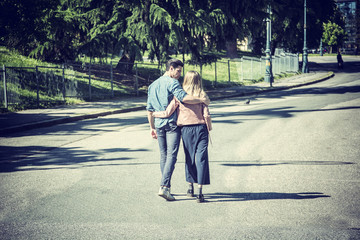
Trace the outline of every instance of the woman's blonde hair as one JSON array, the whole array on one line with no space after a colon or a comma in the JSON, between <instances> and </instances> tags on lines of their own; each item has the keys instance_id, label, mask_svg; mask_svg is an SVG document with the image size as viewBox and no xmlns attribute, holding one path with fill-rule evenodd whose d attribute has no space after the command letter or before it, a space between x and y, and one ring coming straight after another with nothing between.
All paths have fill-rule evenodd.
<instances>
[{"instance_id":1,"label":"woman's blonde hair","mask_svg":"<svg viewBox=\"0 0 360 240\"><path fill-rule=\"evenodd\" d=\"M188 72L187 72L184 78L183 87L184 90L187 94L198 97L205 97L206 95L206 94L203 89L202 80L202 79L199 73L195 71L190 71Z\"/></svg>"}]
</instances>

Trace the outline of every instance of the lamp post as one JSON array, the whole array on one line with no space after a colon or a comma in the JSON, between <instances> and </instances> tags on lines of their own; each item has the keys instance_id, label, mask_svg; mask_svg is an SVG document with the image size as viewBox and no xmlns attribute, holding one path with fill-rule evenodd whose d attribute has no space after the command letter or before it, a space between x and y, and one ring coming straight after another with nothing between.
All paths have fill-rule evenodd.
<instances>
[{"instance_id":1,"label":"lamp post","mask_svg":"<svg viewBox=\"0 0 360 240\"><path fill-rule=\"evenodd\" d=\"M322 41L322 37L320 40L320 56L323 56L323 52Z\"/></svg>"},{"instance_id":2,"label":"lamp post","mask_svg":"<svg viewBox=\"0 0 360 240\"><path fill-rule=\"evenodd\" d=\"M306 0L304 0L304 40L303 57L303 62L302 71L303 73L307 73L309 72L308 63L308 55L306 43L306 27L307 29L306 22Z\"/></svg>"},{"instance_id":3,"label":"lamp post","mask_svg":"<svg viewBox=\"0 0 360 240\"><path fill-rule=\"evenodd\" d=\"M268 15L266 22L267 22L267 31L266 48L266 52L265 50L266 56L266 64L265 75L264 80L270 84L270 87L272 87L273 77L272 71L271 54L270 46L271 32L271 22L270 18L271 10L270 4L269 3L267 11Z\"/></svg>"}]
</instances>

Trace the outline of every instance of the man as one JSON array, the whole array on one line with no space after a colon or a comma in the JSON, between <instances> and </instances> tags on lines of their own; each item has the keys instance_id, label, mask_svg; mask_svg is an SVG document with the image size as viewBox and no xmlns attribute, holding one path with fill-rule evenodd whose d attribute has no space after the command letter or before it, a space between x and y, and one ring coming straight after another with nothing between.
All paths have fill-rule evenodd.
<instances>
[{"instance_id":1,"label":"man","mask_svg":"<svg viewBox=\"0 0 360 240\"><path fill-rule=\"evenodd\" d=\"M165 74L150 85L148 91L148 98L147 102L148 120L150 124L152 138L158 139L160 151L160 166L162 175L159 193L158 195L169 201L172 201L176 199L170 194L171 178L175 165L177 159L177 155L180 143L181 133L180 128L176 126L177 118L176 110L169 118L155 118L152 116L152 112L157 111L164 111L174 96L180 101L184 103L193 104L204 103L209 106L210 101L208 97L201 98L190 96L183 90L178 81L181 75L183 64L180 60L174 59L170 59L166 65L166 70Z\"/></svg>"},{"instance_id":2,"label":"man","mask_svg":"<svg viewBox=\"0 0 360 240\"><path fill-rule=\"evenodd\" d=\"M341 54L341 52L342 51L338 50L337 59L338 65L338 69L343 69L343 60Z\"/></svg>"}]
</instances>

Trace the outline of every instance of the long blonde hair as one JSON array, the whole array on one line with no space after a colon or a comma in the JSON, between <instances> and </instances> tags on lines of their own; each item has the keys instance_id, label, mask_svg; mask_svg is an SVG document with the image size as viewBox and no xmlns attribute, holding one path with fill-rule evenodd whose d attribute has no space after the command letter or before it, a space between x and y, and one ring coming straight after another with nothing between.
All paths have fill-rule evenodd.
<instances>
[{"instance_id":1,"label":"long blonde hair","mask_svg":"<svg viewBox=\"0 0 360 240\"><path fill-rule=\"evenodd\" d=\"M188 71L185 76L184 78L183 87L184 90L187 94L198 97L205 97L206 95L205 91L203 89L202 79L199 73L195 71Z\"/></svg>"}]
</instances>

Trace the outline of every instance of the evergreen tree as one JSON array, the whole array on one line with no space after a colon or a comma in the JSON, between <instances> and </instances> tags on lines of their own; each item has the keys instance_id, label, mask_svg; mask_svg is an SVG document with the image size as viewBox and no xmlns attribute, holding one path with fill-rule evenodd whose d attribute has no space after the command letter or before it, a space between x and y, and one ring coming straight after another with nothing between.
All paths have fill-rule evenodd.
<instances>
[{"instance_id":1,"label":"evergreen tree","mask_svg":"<svg viewBox=\"0 0 360 240\"><path fill-rule=\"evenodd\" d=\"M43 41L46 37L47 32L43 29L47 29L47 25L44 21L57 7L59 3L59 0L2 0L0 3L0 43L10 48L16 49L23 54L27 55L37 42Z\"/></svg>"},{"instance_id":2,"label":"evergreen tree","mask_svg":"<svg viewBox=\"0 0 360 240\"><path fill-rule=\"evenodd\" d=\"M221 1L211 0L72 0L3 0L0 4L1 9L0 24L5 27L0 29L0 43L17 49L26 54L49 61L56 61L75 60L80 53L92 57L105 57L109 53L118 54L122 53L127 57L129 62L133 62L137 59L141 59L141 54L148 50L150 60L166 61L170 54L181 52L190 54L192 63L208 63L217 59L209 53L213 49L227 49L229 56L236 57L236 41L248 38L253 41L254 49L260 54L265 42L265 22L267 5L271 4L273 12L272 19L273 47L279 46L295 51L301 51L303 44L303 0L227 0ZM335 16L334 0L308 1L308 16L309 46L317 45L321 37L322 23Z\"/></svg>"},{"instance_id":3,"label":"evergreen tree","mask_svg":"<svg viewBox=\"0 0 360 240\"><path fill-rule=\"evenodd\" d=\"M219 48L227 49L228 56L233 57L237 57L236 51L237 49L237 40L244 40L249 37L257 35L257 33L265 29L264 20L266 18L266 14L267 0L255 0L251 1L249 0L245 1L231 0L219 1L213 0L212 5L214 9L220 9L224 13L225 21L220 21L216 27L216 29L221 29L222 34L217 37L216 41Z\"/></svg>"},{"instance_id":4,"label":"evergreen tree","mask_svg":"<svg viewBox=\"0 0 360 240\"><path fill-rule=\"evenodd\" d=\"M167 60L169 55L180 52L187 52L191 54L193 60L196 62L202 61L203 51L206 41L206 37L215 32L211 24L211 18L205 10L196 6L195 1L163 0L154 1L146 0L141 0L136 2L131 10L132 15L127 18L127 26L126 37L135 43L144 51L148 51L150 60L158 60L159 63Z\"/></svg>"},{"instance_id":5,"label":"evergreen tree","mask_svg":"<svg viewBox=\"0 0 360 240\"><path fill-rule=\"evenodd\" d=\"M359 54L360 42L360 0L357 0L356 3L357 8L356 9L356 39L355 46L356 44L355 54L357 55Z\"/></svg>"}]
</instances>

